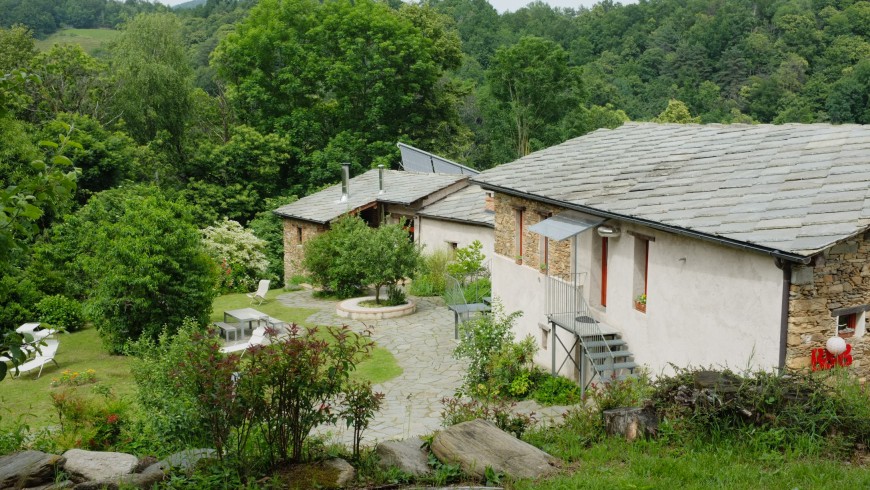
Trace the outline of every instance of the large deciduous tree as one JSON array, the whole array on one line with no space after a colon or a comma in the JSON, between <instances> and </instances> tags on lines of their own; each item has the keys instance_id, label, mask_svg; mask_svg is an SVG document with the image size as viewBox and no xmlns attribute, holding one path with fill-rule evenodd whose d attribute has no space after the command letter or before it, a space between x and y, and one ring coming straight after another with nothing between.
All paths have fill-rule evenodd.
<instances>
[{"instance_id":1,"label":"large deciduous tree","mask_svg":"<svg viewBox=\"0 0 870 490\"><path fill-rule=\"evenodd\" d=\"M453 140L467 137L457 127L456 101L458 93L453 84L443 76L445 70L459 66L458 40L439 15L425 7L408 7L398 11L372 0L317 2L313 0L263 0L250 14L219 46L213 56L218 72L227 82L242 119L262 133L276 132L288 136L298 150L290 180L316 186L333 179L340 161L348 157L359 170L378 163L392 163L397 155L395 142L400 139L412 142L422 141L435 150L452 148Z\"/></svg>"},{"instance_id":2,"label":"large deciduous tree","mask_svg":"<svg viewBox=\"0 0 870 490\"><path fill-rule=\"evenodd\" d=\"M557 43L537 37L524 37L517 44L499 49L493 58L491 66L487 73L491 96L496 110L490 117L503 118L510 122L504 126L510 131L515 152L514 158L522 157L535 150L561 142L561 135L556 130L558 123L582 100L582 86L578 70L568 66L568 55Z\"/></svg>"}]
</instances>

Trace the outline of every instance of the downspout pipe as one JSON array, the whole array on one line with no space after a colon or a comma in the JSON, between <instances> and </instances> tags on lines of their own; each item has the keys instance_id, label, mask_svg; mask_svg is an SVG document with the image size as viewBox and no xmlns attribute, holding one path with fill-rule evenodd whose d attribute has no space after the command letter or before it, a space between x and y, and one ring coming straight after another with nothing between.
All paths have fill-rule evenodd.
<instances>
[{"instance_id":1,"label":"downspout pipe","mask_svg":"<svg viewBox=\"0 0 870 490\"><path fill-rule=\"evenodd\" d=\"M780 336L778 366L780 374L784 374L786 369L786 360L788 339L789 319L789 307L792 266L791 262L776 258L775 261L777 267L783 271L782 280L781 315L780 326Z\"/></svg>"}]
</instances>

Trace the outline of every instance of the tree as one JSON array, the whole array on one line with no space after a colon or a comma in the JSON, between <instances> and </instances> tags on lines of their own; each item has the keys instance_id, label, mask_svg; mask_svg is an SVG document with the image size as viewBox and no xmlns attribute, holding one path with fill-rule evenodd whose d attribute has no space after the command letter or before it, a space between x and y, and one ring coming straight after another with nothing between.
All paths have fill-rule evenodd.
<instances>
[{"instance_id":1,"label":"tree","mask_svg":"<svg viewBox=\"0 0 870 490\"><path fill-rule=\"evenodd\" d=\"M685 103L675 99L671 99L668 103L667 107L655 120L655 122L666 123L675 123L680 124L697 123L699 118L692 117Z\"/></svg>"},{"instance_id":2,"label":"tree","mask_svg":"<svg viewBox=\"0 0 870 490\"><path fill-rule=\"evenodd\" d=\"M114 89L108 74L108 67L105 63L90 56L78 44L56 44L49 51L38 54L31 62L32 72L39 77L41 83L35 85L31 93L33 118L38 121L48 120L64 112L91 116L102 123L108 123L118 116L108 110L113 101Z\"/></svg>"},{"instance_id":3,"label":"tree","mask_svg":"<svg viewBox=\"0 0 870 490\"><path fill-rule=\"evenodd\" d=\"M206 250L215 262L221 265L221 273L219 286L221 293L251 291L265 272L268 265L264 252L265 242L256 237L251 231L244 228L238 222L226 219L202 230L203 242Z\"/></svg>"},{"instance_id":4,"label":"tree","mask_svg":"<svg viewBox=\"0 0 870 490\"><path fill-rule=\"evenodd\" d=\"M177 17L169 13L137 15L125 25L122 33L110 51L111 66L116 77L117 93L112 104L121 116L131 135L141 144L155 139L159 133L164 132L164 138L178 157L182 152L182 146L191 106L192 72L181 35L181 25Z\"/></svg>"},{"instance_id":5,"label":"tree","mask_svg":"<svg viewBox=\"0 0 870 490\"><path fill-rule=\"evenodd\" d=\"M313 282L341 297L350 297L359 293L366 284L365 260L367 256L362 246L367 240L369 229L366 223L358 216L346 215L332 222L328 231L305 243L304 249L303 266L311 276Z\"/></svg>"},{"instance_id":6,"label":"tree","mask_svg":"<svg viewBox=\"0 0 870 490\"><path fill-rule=\"evenodd\" d=\"M23 25L15 25L8 29L0 28L0 76L4 75L15 69L24 69L36 53L32 31Z\"/></svg>"},{"instance_id":7,"label":"tree","mask_svg":"<svg viewBox=\"0 0 870 490\"><path fill-rule=\"evenodd\" d=\"M121 353L127 342L143 337L156 338L166 325L172 333L188 317L203 326L207 321L215 294L216 266L204 250L198 230L191 222L189 208L172 200L154 187L140 186L114 189L94 195L86 205L56 228L50 245L58 248L48 255L62 261L72 259L72 263L54 263L51 267L70 270L70 297L84 296L86 309L111 353Z\"/></svg>"},{"instance_id":8,"label":"tree","mask_svg":"<svg viewBox=\"0 0 870 490\"><path fill-rule=\"evenodd\" d=\"M375 302L380 304L380 289L385 286L395 286L401 279L413 277L419 266L421 258L419 247L411 241L402 223L384 224L375 229L370 229L368 240L360 245L365 256L363 263L359 264L365 271L365 282L375 286Z\"/></svg>"},{"instance_id":9,"label":"tree","mask_svg":"<svg viewBox=\"0 0 870 490\"><path fill-rule=\"evenodd\" d=\"M581 84L578 71L567 64L567 54L557 43L536 37L524 37L517 44L497 50L487 76L491 96L502 115L510 121L510 132L514 142L515 158L525 156L533 150L531 143L534 138L540 141L539 146L545 147L559 142L560 137L546 134L549 129L555 128L571 108L577 106L581 99Z\"/></svg>"}]
</instances>

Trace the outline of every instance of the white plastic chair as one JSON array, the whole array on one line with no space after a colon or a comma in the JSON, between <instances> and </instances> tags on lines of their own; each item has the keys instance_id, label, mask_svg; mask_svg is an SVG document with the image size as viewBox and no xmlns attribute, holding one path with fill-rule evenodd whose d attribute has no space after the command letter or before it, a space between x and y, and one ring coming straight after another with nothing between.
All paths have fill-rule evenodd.
<instances>
[{"instance_id":1,"label":"white plastic chair","mask_svg":"<svg viewBox=\"0 0 870 490\"><path fill-rule=\"evenodd\" d=\"M41 376L42 371L45 365L51 362L55 364L55 366L59 367L54 358L59 346L59 342L56 340L47 340L45 345L40 348L41 352L37 353L33 359L24 363L18 367L18 373L15 375L13 370L14 377L20 377L21 375L39 368L37 379Z\"/></svg>"},{"instance_id":2,"label":"white plastic chair","mask_svg":"<svg viewBox=\"0 0 870 490\"><path fill-rule=\"evenodd\" d=\"M258 345L264 344L267 340L266 335L266 327L258 327L252 331L252 334L248 342L227 346L220 349L221 353L229 353L247 350L249 348Z\"/></svg>"},{"instance_id":3,"label":"white plastic chair","mask_svg":"<svg viewBox=\"0 0 870 490\"><path fill-rule=\"evenodd\" d=\"M252 304L256 301L258 301L258 305L261 305L266 298L267 292L268 294L270 284L270 280L260 280L258 286L257 291L253 293L247 293L247 297L251 299L250 303Z\"/></svg>"}]
</instances>

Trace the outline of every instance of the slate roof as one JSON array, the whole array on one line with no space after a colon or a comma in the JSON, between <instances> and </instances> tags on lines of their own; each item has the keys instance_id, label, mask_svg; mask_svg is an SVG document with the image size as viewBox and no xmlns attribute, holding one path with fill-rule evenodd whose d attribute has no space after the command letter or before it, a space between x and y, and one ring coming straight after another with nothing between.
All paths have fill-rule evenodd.
<instances>
[{"instance_id":1,"label":"slate roof","mask_svg":"<svg viewBox=\"0 0 870 490\"><path fill-rule=\"evenodd\" d=\"M455 183L467 179L467 175L451 174L453 175L385 170L385 192L379 195L378 169L368 171L349 180L349 197L347 202L341 202L341 184L337 184L278 208L274 212L279 216L320 223L327 223L348 212L376 202L405 205L409 205Z\"/></svg>"},{"instance_id":2,"label":"slate roof","mask_svg":"<svg viewBox=\"0 0 870 490\"><path fill-rule=\"evenodd\" d=\"M494 212L485 210L486 191L475 185L470 185L452 194L421 209L418 214L426 217L486 226L494 229Z\"/></svg>"},{"instance_id":3,"label":"slate roof","mask_svg":"<svg viewBox=\"0 0 870 490\"><path fill-rule=\"evenodd\" d=\"M757 125L695 125L628 123L614 130L602 129L486 171L471 179L486 188L557 202L574 209L632 221L687 234L743 244L805 258L870 227L870 126L817 124Z\"/></svg>"}]
</instances>

